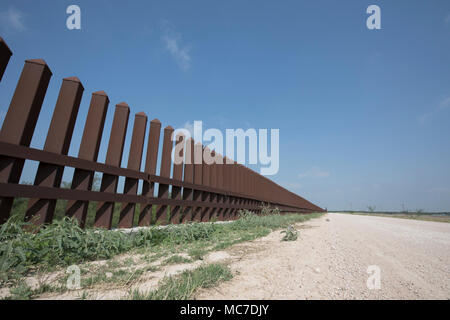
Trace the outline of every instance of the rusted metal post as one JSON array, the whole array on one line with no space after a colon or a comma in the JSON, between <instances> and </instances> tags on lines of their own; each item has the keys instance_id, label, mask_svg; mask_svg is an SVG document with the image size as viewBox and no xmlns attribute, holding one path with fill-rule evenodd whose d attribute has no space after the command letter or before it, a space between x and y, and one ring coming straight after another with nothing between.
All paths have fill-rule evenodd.
<instances>
[{"instance_id":1,"label":"rusted metal post","mask_svg":"<svg viewBox=\"0 0 450 320\"><path fill-rule=\"evenodd\" d=\"M186 142L185 150L186 150L184 170L184 182L190 183L194 183L194 140L190 137ZM193 207L183 207L183 213L182 222L184 223L192 220L192 214ZM184 187L183 191L182 200L192 200L193 189Z\"/></svg>"},{"instance_id":2,"label":"rusted metal post","mask_svg":"<svg viewBox=\"0 0 450 320\"><path fill-rule=\"evenodd\" d=\"M78 157L82 159L96 162L102 137L106 114L109 102L109 98L104 91L93 92L87 117L81 142ZM79 222L81 227L84 227L85 225L89 202L87 201L76 201L72 200L67 202L66 213L67 216L76 218ZM94 176L94 172L80 169L75 169L72 181L71 190L91 190Z\"/></svg>"},{"instance_id":3,"label":"rusted metal post","mask_svg":"<svg viewBox=\"0 0 450 320\"><path fill-rule=\"evenodd\" d=\"M210 171L211 165L209 164L205 161L203 161L202 170L202 185L205 186L209 187L211 182L210 179L211 172ZM202 212L201 221L205 222L209 221L211 209L213 208L207 206L203 208ZM202 194L202 201L209 205L211 202L211 193L209 192L205 192L205 190ZM211 150L207 147L205 147L203 152L204 158L205 160L206 158L207 157L211 158Z\"/></svg>"},{"instance_id":4,"label":"rusted metal post","mask_svg":"<svg viewBox=\"0 0 450 320\"><path fill-rule=\"evenodd\" d=\"M173 205L170 209L170 221L172 224L176 224L180 223L181 217L181 207ZM175 150L179 150L178 155L182 160L184 156L185 140L184 135L178 134L176 138L176 145ZM175 180L182 181L183 175L183 161L180 163L173 163L173 179ZM171 199L181 200L182 196L181 192L182 188L178 186L172 186L172 190L171 195L172 195Z\"/></svg>"},{"instance_id":5,"label":"rusted metal post","mask_svg":"<svg viewBox=\"0 0 450 320\"><path fill-rule=\"evenodd\" d=\"M63 80L52 118L44 146L44 150L58 154L67 155L69 149L78 112L82 96L84 89L79 79L75 77L70 77ZM56 199L38 199L34 198L29 200L25 218L27 221L31 221L37 225L48 223L52 221L56 205ZM41 162L40 161L34 181L34 186L49 187L60 187L64 167Z\"/></svg>"},{"instance_id":6,"label":"rusted metal post","mask_svg":"<svg viewBox=\"0 0 450 320\"><path fill-rule=\"evenodd\" d=\"M235 198L233 194L234 183L233 168L233 161L232 159L228 159L229 162L227 162L226 168L228 180L228 190L227 190L229 194L228 199L228 203L230 206L227 215L227 220L232 220L235 209L231 206L234 206L235 202Z\"/></svg>"},{"instance_id":7,"label":"rusted metal post","mask_svg":"<svg viewBox=\"0 0 450 320\"><path fill-rule=\"evenodd\" d=\"M232 220L235 209L233 207L235 202L235 198L233 194L234 183L233 170L233 161L230 159L228 159L229 163L228 162L225 168L226 168L228 180L228 186L227 190L229 194L228 199L229 208L227 214L227 220Z\"/></svg>"},{"instance_id":8,"label":"rusted metal post","mask_svg":"<svg viewBox=\"0 0 450 320\"><path fill-rule=\"evenodd\" d=\"M150 123L149 135L148 142L146 159L145 168L145 173L155 175L156 173L157 161L161 127L161 122L157 119L153 119ZM146 226L150 225L152 219L153 209L152 203L148 205L141 205L140 207L139 226ZM143 181L142 195L146 197L154 197L154 182Z\"/></svg>"},{"instance_id":9,"label":"rusted metal post","mask_svg":"<svg viewBox=\"0 0 450 320\"><path fill-rule=\"evenodd\" d=\"M201 143L196 143L194 147L194 184L198 185L202 185L203 179L202 174L203 176L203 168L202 170L203 162L203 147ZM197 221L201 221L202 207L195 207L191 210L193 215L192 220ZM201 201L202 197L202 191L198 190L194 190L193 195L193 201Z\"/></svg>"},{"instance_id":10,"label":"rusted metal post","mask_svg":"<svg viewBox=\"0 0 450 320\"><path fill-rule=\"evenodd\" d=\"M250 195L249 178L249 170L247 167L243 166L243 170L244 172L243 176L244 182L244 192L245 196L249 197ZM245 200L245 204L246 206L250 206L250 199L246 198Z\"/></svg>"},{"instance_id":11,"label":"rusted metal post","mask_svg":"<svg viewBox=\"0 0 450 320\"><path fill-rule=\"evenodd\" d=\"M161 177L170 178L171 164L171 155L173 143L172 139L172 135L174 130L171 126L167 126L164 130L163 145L161 162L160 175ZM164 225L168 223L168 209L167 205L159 205L156 210L156 222ZM160 183L158 187L158 198L169 199L169 185Z\"/></svg>"},{"instance_id":12,"label":"rusted metal post","mask_svg":"<svg viewBox=\"0 0 450 320\"><path fill-rule=\"evenodd\" d=\"M146 130L147 121L147 117L144 112L140 112L135 115L134 124L127 168L136 171L140 171ZM129 228L133 226L136 203L123 203L122 204L119 220L119 228ZM123 194L136 195L139 181L138 179L126 177Z\"/></svg>"},{"instance_id":13,"label":"rusted metal post","mask_svg":"<svg viewBox=\"0 0 450 320\"><path fill-rule=\"evenodd\" d=\"M0 37L0 81L1 81L5 70L9 62L11 55L12 57L12 52L2 37Z\"/></svg>"},{"instance_id":14,"label":"rusted metal post","mask_svg":"<svg viewBox=\"0 0 450 320\"><path fill-rule=\"evenodd\" d=\"M223 188L226 194L227 194L225 197L224 202L227 206L224 210L223 215L223 219L225 220L229 220L231 211L231 208L229 207L231 203L231 197L229 196L230 188L230 183L231 179L230 174L230 169L229 160L226 156L223 159Z\"/></svg>"},{"instance_id":15,"label":"rusted metal post","mask_svg":"<svg viewBox=\"0 0 450 320\"><path fill-rule=\"evenodd\" d=\"M242 166L242 165L238 163L237 165L238 183L238 189L241 196L239 200L240 209L243 209L243 206L245 202L245 199L242 197L244 193L243 173Z\"/></svg>"},{"instance_id":16,"label":"rusted metal post","mask_svg":"<svg viewBox=\"0 0 450 320\"><path fill-rule=\"evenodd\" d=\"M120 167L122 160L124 146L130 111L129 106L125 103L121 103L116 105L109 141L105 164L117 167ZM94 226L109 229L111 230L115 204L114 202L98 202ZM116 193L118 184L119 177L116 175L104 174L102 177L100 192Z\"/></svg>"},{"instance_id":17,"label":"rusted metal post","mask_svg":"<svg viewBox=\"0 0 450 320\"><path fill-rule=\"evenodd\" d=\"M238 193L239 187L239 179L237 169L237 162L233 160L233 164L231 165L232 179L232 185L231 187L234 193ZM233 208L233 212L231 215L231 220L236 220L237 215L239 210L239 208L235 208L234 210ZM239 198L240 197L237 196L233 197L233 204L237 206L239 206Z\"/></svg>"},{"instance_id":18,"label":"rusted metal post","mask_svg":"<svg viewBox=\"0 0 450 320\"><path fill-rule=\"evenodd\" d=\"M241 192L243 195L242 204L244 207L247 206L247 197L246 199L247 194L246 175L246 167L240 164L239 167L240 167L241 185Z\"/></svg>"},{"instance_id":19,"label":"rusted metal post","mask_svg":"<svg viewBox=\"0 0 450 320\"><path fill-rule=\"evenodd\" d=\"M237 191L240 195L238 199L238 203L239 207L238 212L242 209L242 207L244 200L242 197L243 190L242 177L242 169L241 171L242 166L240 164L236 162L236 169L237 181L237 185L236 189Z\"/></svg>"},{"instance_id":20,"label":"rusted metal post","mask_svg":"<svg viewBox=\"0 0 450 320\"><path fill-rule=\"evenodd\" d=\"M250 208L250 210L256 214L257 214L253 207L253 201L252 196L253 198L251 187L251 176L252 170L251 172L250 168L244 167L245 171L245 177L247 194L248 198L247 200L247 204Z\"/></svg>"},{"instance_id":21,"label":"rusted metal post","mask_svg":"<svg viewBox=\"0 0 450 320\"><path fill-rule=\"evenodd\" d=\"M223 191L223 160L224 162L222 155L219 154L217 158L219 162L215 164L216 176L216 183L214 187ZM222 208L218 208L217 213L217 220L219 221L223 221L224 219L224 208L220 207ZM224 202L224 195L224 193L217 194L217 203L222 205Z\"/></svg>"},{"instance_id":22,"label":"rusted metal post","mask_svg":"<svg viewBox=\"0 0 450 320\"><path fill-rule=\"evenodd\" d=\"M209 186L213 188L217 188L217 181L218 177L216 159L216 155L217 157L215 150L211 150L211 156L214 161L213 163L209 165L210 177L210 182ZM210 201L212 205L209 212L209 217L208 221L210 221L215 218L216 220L217 218L218 208L214 205L218 203L218 194L213 192L211 193L210 194Z\"/></svg>"},{"instance_id":23,"label":"rusted metal post","mask_svg":"<svg viewBox=\"0 0 450 320\"><path fill-rule=\"evenodd\" d=\"M17 85L7 113L3 122L2 129L0 133L0 141L23 146L29 146L35 129L36 124L42 105L45 94L52 74L45 61L39 60L26 60L23 70ZM4 156L0 156L0 183L18 183L23 169L24 163L24 159L16 159ZM5 222L9 218L14 199L10 197L0 197L0 224Z\"/></svg>"},{"instance_id":24,"label":"rusted metal post","mask_svg":"<svg viewBox=\"0 0 450 320\"><path fill-rule=\"evenodd\" d=\"M238 195L235 199L235 203L238 207L235 210L234 215L234 219L235 221L238 217L239 212L241 208L240 207L241 202L240 191L239 193L240 187L240 180L238 163L235 161L233 166L234 170L234 192L238 194Z\"/></svg>"}]
</instances>

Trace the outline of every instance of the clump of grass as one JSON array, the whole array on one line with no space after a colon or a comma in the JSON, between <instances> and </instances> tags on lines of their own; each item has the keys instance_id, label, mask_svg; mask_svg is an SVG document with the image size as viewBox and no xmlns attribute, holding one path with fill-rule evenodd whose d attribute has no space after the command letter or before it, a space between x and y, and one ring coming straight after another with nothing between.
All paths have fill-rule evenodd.
<instances>
[{"instance_id":1,"label":"clump of grass","mask_svg":"<svg viewBox=\"0 0 450 320\"><path fill-rule=\"evenodd\" d=\"M231 224L233 229L246 229L259 227L266 228L273 230L286 227L292 224L305 221L311 219L309 218L317 217L322 214L309 214L305 215L295 214L280 214L279 210L275 209L273 214L263 216L259 216L250 211L246 210L239 210L239 215L240 219Z\"/></svg>"},{"instance_id":2,"label":"clump of grass","mask_svg":"<svg viewBox=\"0 0 450 320\"><path fill-rule=\"evenodd\" d=\"M178 244L208 239L215 232L219 225L212 223L208 223L188 222L190 223L179 225L170 225L166 228L164 230L166 237L165 241L171 243Z\"/></svg>"},{"instance_id":3,"label":"clump of grass","mask_svg":"<svg viewBox=\"0 0 450 320\"><path fill-rule=\"evenodd\" d=\"M286 230L280 232L285 234L281 241L293 241L297 240L298 236L298 231L291 225L289 225Z\"/></svg>"},{"instance_id":4,"label":"clump of grass","mask_svg":"<svg viewBox=\"0 0 450 320\"><path fill-rule=\"evenodd\" d=\"M21 281L18 285L10 289L10 297L8 297L8 299L15 300L29 300L31 299L33 295L33 291L30 286L23 281Z\"/></svg>"},{"instance_id":5,"label":"clump of grass","mask_svg":"<svg viewBox=\"0 0 450 320\"><path fill-rule=\"evenodd\" d=\"M215 286L220 282L229 280L232 278L232 274L228 267L221 264L208 264L193 270L187 270L177 276L167 277L161 280L159 287L155 290L148 293L143 293L136 290L131 293L131 299L138 300L184 300L191 299L198 288L209 288Z\"/></svg>"},{"instance_id":6,"label":"clump of grass","mask_svg":"<svg viewBox=\"0 0 450 320\"><path fill-rule=\"evenodd\" d=\"M189 256L194 260L203 260L203 256L205 255L207 251L205 249L197 248L193 248L188 251Z\"/></svg>"},{"instance_id":7,"label":"clump of grass","mask_svg":"<svg viewBox=\"0 0 450 320\"><path fill-rule=\"evenodd\" d=\"M174 255L169 258L165 260L163 264L167 264L165 265L172 264L187 263L192 262L192 260L188 258L183 257L179 255Z\"/></svg>"},{"instance_id":8,"label":"clump of grass","mask_svg":"<svg viewBox=\"0 0 450 320\"><path fill-rule=\"evenodd\" d=\"M78 226L77 220L66 218L39 229L36 233L25 231L31 227L29 224L11 219L0 227L0 283L16 278L27 273L32 266L38 265L42 267L65 266L82 262L108 258L136 247L147 246L155 242L155 233L153 229L144 230L128 235L121 232L113 232L104 230L82 229Z\"/></svg>"},{"instance_id":9,"label":"clump of grass","mask_svg":"<svg viewBox=\"0 0 450 320\"><path fill-rule=\"evenodd\" d=\"M30 300L37 296L50 291L55 291L58 289L47 284L43 284L36 288L37 289L32 289L25 281L21 280L15 286L10 289L9 296L2 299L7 300Z\"/></svg>"},{"instance_id":10,"label":"clump of grass","mask_svg":"<svg viewBox=\"0 0 450 320\"><path fill-rule=\"evenodd\" d=\"M278 207L273 208L268 204L262 203L261 207L261 211L260 216L275 215L280 214L280 209L279 211Z\"/></svg>"},{"instance_id":11,"label":"clump of grass","mask_svg":"<svg viewBox=\"0 0 450 320\"><path fill-rule=\"evenodd\" d=\"M120 269L116 270L111 270L111 272L99 272L95 273L91 276L86 278L82 278L81 285L82 288L88 288L100 283L112 283L116 285L124 285L129 283L137 279L147 270L139 269L131 270Z\"/></svg>"}]
</instances>

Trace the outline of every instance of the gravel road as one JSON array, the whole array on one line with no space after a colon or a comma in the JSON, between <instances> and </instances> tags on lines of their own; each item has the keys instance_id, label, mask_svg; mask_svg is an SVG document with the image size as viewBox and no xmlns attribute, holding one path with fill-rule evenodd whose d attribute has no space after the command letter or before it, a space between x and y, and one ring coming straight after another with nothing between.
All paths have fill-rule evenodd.
<instances>
[{"instance_id":1,"label":"gravel road","mask_svg":"<svg viewBox=\"0 0 450 320\"><path fill-rule=\"evenodd\" d=\"M228 262L235 275L233 279L217 287L201 291L195 298L200 299L450 299L450 223L431 222L391 218L329 213L323 217L295 226L299 231L299 240L291 242L281 242L282 234L278 231L260 239L232 247L226 252L233 258ZM377 289L376 274L377 267L380 272L379 290ZM368 277L372 288L367 288Z\"/></svg>"}]
</instances>

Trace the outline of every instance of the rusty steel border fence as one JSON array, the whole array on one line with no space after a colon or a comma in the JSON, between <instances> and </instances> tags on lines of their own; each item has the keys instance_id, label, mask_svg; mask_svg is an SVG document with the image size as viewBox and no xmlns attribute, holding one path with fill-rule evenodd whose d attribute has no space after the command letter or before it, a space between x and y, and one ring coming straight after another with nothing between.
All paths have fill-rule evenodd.
<instances>
[{"instance_id":1,"label":"rusty steel border fence","mask_svg":"<svg viewBox=\"0 0 450 320\"><path fill-rule=\"evenodd\" d=\"M52 222L57 199L67 200L65 215L77 218L81 227L85 226L89 202L97 202L94 226L111 229L115 205L120 204L119 228L133 227L134 215L138 213L138 226L147 226L153 223L182 223L190 221L235 220L239 209L247 209L259 214L263 203L278 208L283 212L298 212L303 213L320 212L324 210L250 169L211 151L190 138L185 141L180 135L175 142L171 139L174 129L168 126L163 129L160 175L156 175L161 129L161 122L156 119L150 121L147 131L147 116L142 112L135 114L127 167L121 167L130 110L129 106L123 102L116 105L104 164L97 161L109 102L108 95L104 91L93 92L77 157L69 156L68 153L84 88L78 77L63 78L43 149L30 148L30 144L52 73L44 59L26 60L0 132L0 225L10 217L14 198L28 198L25 220L39 225ZM39 162L33 185L19 184L26 159ZM2 38L0 38L0 82L13 53ZM174 143L184 143L181 150L189 161L179 164L172 163L171 154ZM224 164L193 163L196 152L209 154L223 160ZM74 168L70 189L61 188L64 167ZM100 191L92 191L94 173L102 173ZM125 177L123 193L118 192L119 177ZM147 151L143 154L146 130L148 134ZM142 180L142 192L138 194L138 182ZM142 156L145 156L145 166L141 172ZM137 203L140 209L135 213Z\"/></svg>"}]
</instances>

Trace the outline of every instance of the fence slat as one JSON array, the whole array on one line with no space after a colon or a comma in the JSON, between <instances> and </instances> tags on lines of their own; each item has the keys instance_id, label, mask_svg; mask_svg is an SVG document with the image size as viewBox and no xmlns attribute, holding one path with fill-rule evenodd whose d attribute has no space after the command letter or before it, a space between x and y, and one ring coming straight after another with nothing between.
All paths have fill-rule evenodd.
<instances>
[{"instance_id":1,"label":"fence slat","mask_svg":"<svg viewBox=\"0 0 450 320\"><path fill-rule=\"evenodd\" d=\"M176 224L180 223L181 215L181 206L174 206L170 208L170 221L172 224ZM184 152L185 138L182 134L178 134L176 138L176 143L175 150L182 160L184 156ZM182 181L183 175L183 162L179 163L173 163L173 179L175 180ZM177 186L172 185L172 189L171 196L172 199L178 199L176 200L182 199L182 193L181 195L182 188Z\"/></svg>"},{"instance_id":2,"label":"fence slat","mask_svg":"<svg viewBox=\"0 0 450 320\"><path fill-rule=\"evenodd\" d=\"M173 143L171 139L174 130L171 126L167 126L164 130L163 144L161 162L160 172L160 176L170 178L171 162L171 155ZM167 209L168 209L166 205L161 205L156 208L156 222L164 225L168 223ZM165 199L169 197L169 185L160 183L158 187L158 198L163 198Z\"/></svg>"},{"instance_id":3,"label":"fence slat","mask_svg":"<svg viewBox=\"0 0 450 320\"><path fill-rule=\"evenodd\" d=\"M55 107L43 150L58 154L67 155L69 149L78 112L82 96L84 89L79 79L75 77L70 77L63 80L57 101ZM34 198L29 200L25 218L37 225L48 223L52 221L56 205L56 200L52 199L38 199ZM34 186L55 187L60 187L64 167L42 162L40 162L37 171L34 182Z\"/></svg>"},{"instance_id":4,"label":"fence slat","mask_svg":"<svg viewBox=\"0 0 450 320\"><path fill-rule=\"evenodd\" d=\"M230 179L229 174L228 168L229 170L228 158L225 156L223 159L223 169L222 167L223 173L223 178L222 187L225 192L229 192L230 188L229 187L229 183ZM223 219L228 221L229 217L229 211L231 211L227 208L223 210ZM230 196L225 194L223 202L228 205L230 204Z\"/></svg>"},{"instance_id":5,"label":"fence slat","mask_svg":"<svg viewBox=\"0 0 450 320\"><path fill-rule=\"evenodd\" d=\"M31 141L42 105L45 94L52 74L44 60L26 60L7 113L4 120L0 134L0 141L29 147ZM16 159L4 156L0 156L0 182L5 183L18 183L22 172L25 160L21 159ZM2 197L0 200L0 224L6 221L10 214L14 199L10 197Z\"/></svg>"},{"instance_id":6,"label":"fence slat","mask_svg":"<svg viewBox=\"0 0 450 320\"><path fill-rule=\"evenodd\" d=\"M194 146L194 183L197 185L202 185L203 178L202 177L203 171L202 167L203 161L203 148L202 144L198 142ZM201 221L201 217L202 209L201 207L193 207L192 210L192 221ZM194 189L193 194L193 201L201 201L202 197L202 191L198 190L199 189Z\"/></svg>"},{"instance_id":7,"label":"fence slat","mask_svg":"<svg viewBox=\"0 0 450 320\"><path fill-rule=\"evenodd\" d=\"M139 171L141 166L147 121L147 117L144 112L140 112L135 115L134 124L127 168L133 170ZM136 203L123 203L122 204L119 220L119 228L129 228L133 226ZM137 179L126 177L123 194L131 195L136 195L137 193L139 180Z\"/></svg>"},{"instance_id":8,"label":"fence slat","mask_svg":"<svg viewBox=\"0 0 450 320\"><path fill-rule=\"evenodd\" d=\"M211 150L207 147L205 147L203 152L204 158L204 160L202 166L202 185L210 187L210 171L211 165L206 162L205 159L207 159L211 157ZM209 221L210 211L211 213L211 209L210 207L206 207L202 210L201 221L205 222ZM209 203L211 202L211 193L209 192L202 192L202 201Z\"/></svg>"},{"instance_id":9,"label":"fence slat","mask_svg":"<svg viewBox=\"0 0 450 320\"><path fill-rule=\"evenodd\" d=\"M153 119L150 123L149 135L148 142L146 159L145 168L145 172L152 175L156 174L157 161L161 126L161 122L157 119ZM140 206L139 226L146 226L150 225L151 220L153 211L152 213L153 206L151 205ZM144 181L143 184L142 194L147 197L151 196L152 198L154 195L154 182L150 182Z\"/></svg>"},{"instance_id":10,"label":"fence slat","mask_svg":"<svg viewBox=\"0 0 450 320\"><path fill-rule=\"evenodd\" d=\"M99 91L92 94L90 105L84 128L83 134L78 154L78 158L91 161L97 161L98 154L104 127L105 119L107 112L109 102L109 98L104 91ZM66 214L67 216L76 218L79 222L81 227L84 227L85 225L89 202L87 201L68 201L66 208ZM71 190L91 190L94 176L94 172L80 169L75 169L72 181Z\"/></svg>"},{"instance_id":11,"label":"fence slat","mask_svg":"<svg viewBox=\"0 0 450 320\"><path fill-rule=\"evenodd\" d=\"M216 155L217 157L215 150L211 151L211 156L214 161L213 163L209 165L210 177L210 186L214 188L217 188L217 174ZM216 214L217 216L218 211L217 207L212 207L209 213L208 221L209 221L213 219L217 219ZM218 202L218 194L216 193L210 193L210 202L217 204Z\"/></svg>"},{"instance_id":12,"label":"fence slat","mask_svg":"<svg viewBox=\"0 0 450 320\"><path fill-rule=\"evenodd\" d=\"M183 181L189 183L194 183L194 140L190 137L186 142L185 148L186 152L185 156L184 173L184 177ZM185 206L183 210L182 222L184 223L192 220L193 214L193 207ZM192 200L193 189L184 187L183 191L182 200Z\"/></svg>"},{"instance_id":13,"label":"fence slat","mask_svg":"<svg viewBox=\"0 0 450 320\"><path fill-rule=\"evenodd\" d=\"M216 166L217 178L215 187L219 189L223 189L223 179L224 181L223 172L223 168L224 164L223 163L224 159L223 158L219 153L218 158L218 163L214 166ZM223 221L224 219L224 209L219 207L217 215L217 220L219 221ZM223 194L218 194L217 197L217 201L220 205L224 203L224 198Z\"/></svg>"},{"instance_id":14,"label":"fence slat","mask_svg":"<svg viewBox=\"0 0 450 320\"><path fill-rule=\"evenodd\" d=\"M232 191L236 192L237 188L237 182L236 163L233 159L231 164L230 167L231 185L231 189ZM237 209L233 208L230 213L230 218L232 221L235 217L237 213ZM236 196L232 196L231 200L231 204L234 205L238 205L238 199Z\"/></svg>"},{"instance_id":15,"label":"fence slat","mask_svg":"<svg viewBox=\"0 0 450 320\"><path fill-rule=\"evenodd\" d=\"M0 81L1 81L6 68L9 62L11 55L12 57L12 52L2 37L0 37Z\"/></svg>"},{"instance_id":16,"label":"fence slat","mask_svg":"<svg viewBox=\"0 0 450 320\"><path fill-rule=\"evenodd\" d=\"M233 187L232 189L237 193L239 193L239 179L237 162L235 160L232 166L233 171L232 175L233 179ZM240 206L240 197L236 196L235 195L233 204L237 206ZM233 210L232 219L236 219L239 209L235 209Z\"/></svg>"},{"instance_id":17,"label":"fence slat","mask_svg":"<svg viewBox=\"0 0 450 320\"><path fill-rule=\"evenodd\" d=\"M121 103L116 105L109 141L105 162L105 164L120 167L122 159L130 111L129 106L125 103ZM115 203L113 202L98 202L94 226L109 229L111 229ZM101 192L116 193L118 184L119 177L117 175L103 174L100 189Z\"/></svg>"}]
</instances>

